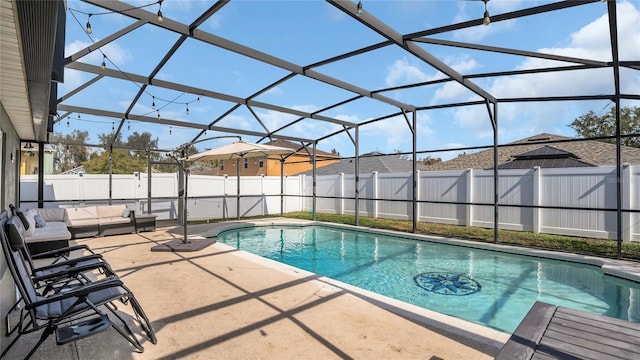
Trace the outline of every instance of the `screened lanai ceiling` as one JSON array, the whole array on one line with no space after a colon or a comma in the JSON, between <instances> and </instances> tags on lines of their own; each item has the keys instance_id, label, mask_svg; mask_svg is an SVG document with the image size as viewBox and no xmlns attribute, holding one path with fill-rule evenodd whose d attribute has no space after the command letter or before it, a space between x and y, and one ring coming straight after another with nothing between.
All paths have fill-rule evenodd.
<instances>
[{"instance_id":1,"label":"screened lanai ceiling","mask_svg":"<svg viewBox=\"0 0 640 360\"><path fill-rule=\"evenodd\" d=\"M637 106L640 99L639 3L623 1L390 1L140 1L89 0L66 2L65 82L59 84L54 133L67 134L77 130L90 132L89 144L99 144L98 134L127 135L149 131L158 141L158 148L168 150L207 138L235 134L248 141L264 142L278 138L308 145L315 142L324 151L335 149L345 156L369 152L411 152L414 146L419 150L460 148L492 143L494 124L503 142L542 132L572 135L568 123L589 109L600 113L617 104ZM200 149L212 147L229 139L197 143Z\"/></svg>"}]
</instances>

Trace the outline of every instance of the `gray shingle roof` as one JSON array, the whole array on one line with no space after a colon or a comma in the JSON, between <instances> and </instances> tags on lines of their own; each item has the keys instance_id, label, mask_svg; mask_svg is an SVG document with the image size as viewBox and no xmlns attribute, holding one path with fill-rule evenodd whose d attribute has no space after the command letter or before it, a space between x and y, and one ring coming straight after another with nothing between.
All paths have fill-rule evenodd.
<instances>
[{"instance_id":1,"label":"gray shingle roof","mask_svg":"<svg viewBox=\"0 0 640 360\"><path fill-rule=\"evenodd\" d=\"M412 161L401 159L396 155L380 155L378 153L363 154L359 161L359 173L371 173L375 171L382 173L405 172L412 172ZM343 159L338 162L330 165L319 167L315 170L318 176L325 175L333 175L341 173L350 174L355 174L355 159ZM312 175L312 170L301 173L307 175ZM424 170L424 166L417 164L418 170Z\"/></svg>"},{"instance_id":2,"label":"gray shingle roof","mask_svg":"<svg viewBox=\"0 0 640 360\"><path fill-rule=\"evenodd\" d=\"M512 160L498 166L499 169L530 169L537 166L543 168L557 168L580 167L589 167L596 166L580 160L577 156L569 152L546 145L521 154L514 155Z\"/></svg>"},{"instance_id":3,"label":"gray shingle roof","mask_svg":"<svg viewBox=\"0 0 640 360\"><path fill-rule=\"evenodd\" d=\"M577 158L583 163L594 166L610 166L616 164L616 148L615 144L592 140L588 140L572 142L564 142L573 138L552 134L542 133L507 144L516 146L502 147L498 148L498 164L502 165L514 159L518 155L541 148L548 144L538 144L534 142L547 141L562 141L552 144L553 148L573 154ZM493 168L493 149L487 149L475 153L463 155L448 161L427 166L427 170L460 170L472 168L477 169ZM640 148L621 146L622 163L640 164Z\"/></svg>"}]
</instances>

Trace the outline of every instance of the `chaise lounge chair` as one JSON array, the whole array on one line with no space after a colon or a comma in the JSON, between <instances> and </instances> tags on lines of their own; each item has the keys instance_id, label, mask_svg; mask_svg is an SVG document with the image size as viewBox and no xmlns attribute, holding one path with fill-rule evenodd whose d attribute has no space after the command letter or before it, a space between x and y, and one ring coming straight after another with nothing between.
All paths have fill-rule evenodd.
<instances>
[{"instance_id":1,"label":"chaise lounge chair","mask_svg":"<svg viewBox=\"0 0 640 360\"><path fill-rule=\"evenodd\" d=\"M52 334L56 333L56 341L58 345L66 344L99 333L112 327L140 352L144 351L144 348L122 316L116 309L115 301L130 305L143 332L151 343L156 344L157 339L148 319L132 292L117 278L111 277L85 284L79 284L63 291L46 294L39 293L27 269L27 263L19 250L12 249L4 228L16 227L17 218L0 219L0 242L9 269L24 304L21 310L16 336L1 354L3 359L22 335L42 330L40 338L24 359L29 359L43 342Z\"/></svg>"}]
</instances>

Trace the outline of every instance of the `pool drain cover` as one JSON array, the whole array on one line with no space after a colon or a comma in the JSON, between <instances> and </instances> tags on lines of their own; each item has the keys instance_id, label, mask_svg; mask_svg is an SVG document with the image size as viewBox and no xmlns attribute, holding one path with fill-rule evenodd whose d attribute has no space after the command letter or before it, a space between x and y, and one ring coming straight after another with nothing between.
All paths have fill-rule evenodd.
<instances>
[{"instance_id":1,"label":"pool drain cover","mask_svg":"<svg viewBox=\"0 0 640 360\"><path fill-rule=\"evenodd\" d=\"M481 286L478 282L463 274L452 273L448 272L429 272L419 274L414 277L414 281L416 285L430 292L445 295L452 295L459 296L470 295L480 291L481 290Z\"/></svg>"}]
</instances>

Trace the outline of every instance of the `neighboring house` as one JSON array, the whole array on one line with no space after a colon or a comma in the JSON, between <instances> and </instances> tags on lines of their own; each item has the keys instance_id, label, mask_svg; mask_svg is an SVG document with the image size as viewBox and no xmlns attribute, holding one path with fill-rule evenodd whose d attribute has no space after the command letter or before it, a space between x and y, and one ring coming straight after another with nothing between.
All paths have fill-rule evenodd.
<instances>
[{"instance_id":1,"label":"neighboring house","mask_svg":"<svg viewBox=\"0 0 640 360\"><path fill-rule=\"evenodd\" d=\"M20 175L33 175L38 174L38 147L29 142L22 144L20 151ZM54 150L49 145L45 145L44 150L44 158L43 156L44 167L43 171L45 175L53 174Z\"/></svg>"},{"instance_id":2,"label":"neighboring house","mask_svg":"<svg viewBox=\"0 0 640 360\"><path fill-rule=\"evenodd\" d=\"M299 150L303 145L283 140L276 140L264 144L294 149L298 151L287 157L284 166L284 175L294 175L307 170L312 169L312 148ZM280 156L271 156L267 158L248 158L240 160L240 176L256 176L260 175L273 176L281 176L281 167ZM202 164L197 168L203 170L192 170L191 174L214 175L222 175L227 174L231 176L236 175L236 161L233 160L213 162L215 167L211 167L204 169ZM334 154L316 149L316 153L317 167L330 165L340 160L340 155Z\"/></svg>"},{"instance_id":3,"label":"neighboring house","mask_svg":"<svg viewBox=\"0 0 640 360\"><path fill-rule=\"evenodd\" d=\"M386 155L376 152L364 154L359 158L359 173L372 173L376 171L380 173L411 172L413 167L411 160L402 159L397 155ZM347 174L355 174L355 159L350 159L343 159L333 164L321 167L316 169L316 176L327 175L333 175L342 173ZM418 170L423 170L426 168L421 164L416 164ZM313 170L309 170L301 174L309 175L313 174Z\"/></svg>"},{"instance_id":4,"label":"neighboring house","mask_svg":"<svg viewBox=\"0 0 640 360\"><path fill-rule=\"evenodd\" d=\"M84 168L81 164L81 166L65 171L59 174L62 175L78 175L82 176L85 173Z\"/></svg>"},{"instance_id":5,"label":"neighboring house","mask_svg":"<svg viewBox=\"0 0 640 360\"><path fill-rule=\"evenodd\" d=\"M614 166L616 162L616 145L599 141L589 140L566 142L574 138L546 133L542 133L507 144L512 146L498 147L498 169L527 169L536 166L544 168L556 168L600 166ZM491 148L475 153L462 155L456 158L427 166L427 170L448 170L481 169L493 169L493 149ZM622 163L640 164L640 148L621 146ZM547 142L549 141L561 141L554 143L536 144L533 142Z\"/></svg>"}]
</instances>

